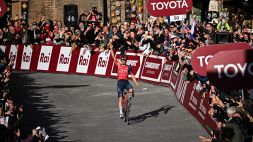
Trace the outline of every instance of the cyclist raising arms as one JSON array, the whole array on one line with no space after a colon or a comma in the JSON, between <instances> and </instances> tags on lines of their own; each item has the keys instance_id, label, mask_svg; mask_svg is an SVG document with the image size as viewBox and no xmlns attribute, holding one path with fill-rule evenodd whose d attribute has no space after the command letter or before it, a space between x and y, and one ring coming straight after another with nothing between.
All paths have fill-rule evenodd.
<instances>
[{"instance_id":1,"label":"cyclist raising arms","mask_svg":"<svg viewBox=\"0 0 253 142\"><path fill-rule=\"evenodd\" d=\"M120 59L120 61L117 60L114 54L114 52L115 51L111 50L111 54L114 60L115 65L117 65L118 71L117 70L118 74L117 90L118 94L118 102L120 113L120 118L123 118L122 103L122 98L124 90L125 89L130 93L133 98L134 96L134 91L132 86L128 80L128 75L130 74L132 78L136 85L137 86L139 86L139 84L136 79L132 72L132 70L131 65L128 65L126 64L127 60L127 56L123 54L121 54Z\"/></svg>"}]
</instances>

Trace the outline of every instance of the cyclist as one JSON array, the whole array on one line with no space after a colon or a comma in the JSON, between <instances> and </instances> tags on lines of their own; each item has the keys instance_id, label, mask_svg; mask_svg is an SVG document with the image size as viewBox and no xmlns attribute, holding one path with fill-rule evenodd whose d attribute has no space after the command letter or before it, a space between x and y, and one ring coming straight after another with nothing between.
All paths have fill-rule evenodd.
<instances>
[{"instance_id":1,"label":"cyclist","mask_svg":"<svg viewBox=\"0 0 253 142\"><path fill-rule=\"evenodd\" d=\"M117 60L114 54L114 52L115 51L111 50L111 54L114 60L115 65L117 65L118 71L117 70L118 74L117 90L118 94L118 102L120 114L120 118L122 119L123 118L122 101L123 92L125 89L130 93L131 97L134 97L134 91L132 86L128 80L128 75L130 74L132 78L136 85L137 86L139 86L139 84L136 79L132 72L132 70L131 65L128 65L126 64L127 60L127 56L125 54L121 54L120 57L120 61Z\"/></svg>"}]
</instances>

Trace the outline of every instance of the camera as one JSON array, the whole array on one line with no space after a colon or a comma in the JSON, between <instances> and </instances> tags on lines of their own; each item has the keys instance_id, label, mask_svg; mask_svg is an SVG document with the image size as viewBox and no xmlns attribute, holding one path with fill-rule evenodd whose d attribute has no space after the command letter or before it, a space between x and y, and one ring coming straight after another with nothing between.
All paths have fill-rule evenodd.
<instances>
[{"instance_id":1,"label":"camera","mask_svg":"<svg viewBox=\"0 0 253 142\"><path fill-rule=\"evenodd\" d=\"M47 141L49 137L46 132L44 126L42 129L39 125L35 130L36 130L36 137L41 140L46 141Z\"/></svg>"}]
</instances>

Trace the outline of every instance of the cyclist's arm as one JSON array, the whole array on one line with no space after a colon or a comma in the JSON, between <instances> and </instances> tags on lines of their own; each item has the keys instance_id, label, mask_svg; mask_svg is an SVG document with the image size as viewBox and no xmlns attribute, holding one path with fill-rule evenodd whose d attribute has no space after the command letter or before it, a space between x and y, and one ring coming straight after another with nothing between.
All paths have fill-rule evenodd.
<instances>
[{"instance_id":1,"label":"cyclist's arm","mask_svg":"<svg viewBox=\"0 0 253 142\"><path fill-rule=\"evenodd\" d=\"M118 65L118 61L115 55L113 50L110 51L112 57L113 57L114 62L117 66Z\"/></svg>"},{"instance_id":2,"label":"cyclist's arm","mask_svg":"<svg viewBox=\"0 0 253 142\"><path fill-rule=\"evenodd\" d=\"M131 71L131 76L137 87L138 85L139 87L139 84L135 77L135 76Z\"/></svg>"}]
</instances>

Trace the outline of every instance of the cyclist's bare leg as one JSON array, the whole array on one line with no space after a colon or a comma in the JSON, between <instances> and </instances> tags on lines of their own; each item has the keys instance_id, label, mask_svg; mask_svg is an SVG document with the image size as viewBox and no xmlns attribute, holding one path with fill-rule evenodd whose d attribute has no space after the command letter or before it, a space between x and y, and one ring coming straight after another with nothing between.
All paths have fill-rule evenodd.
<instances>
[{"instance_id":1,"label":"cyclist's bare leg","mask_svg":"<svg viewBox=\"0 0 253 142\"><path fill-rule=\"evenodd\" d=\"M122 104L122 100L123 100L121 95L118 99L118 102L120 114L120 118L122 119L123 117L123 113Z\"/></svg>"},{"instance_id":2,"label":"cyclist's bare leg","mask_svg":"<svg viewBox=\"0 0 253 142\"><path fill-rule=\"evenodd\" d=\"M121 95L118 99L119 110L121 107L122 109L122 97Z\"/></svg>"}]
</instances>

